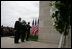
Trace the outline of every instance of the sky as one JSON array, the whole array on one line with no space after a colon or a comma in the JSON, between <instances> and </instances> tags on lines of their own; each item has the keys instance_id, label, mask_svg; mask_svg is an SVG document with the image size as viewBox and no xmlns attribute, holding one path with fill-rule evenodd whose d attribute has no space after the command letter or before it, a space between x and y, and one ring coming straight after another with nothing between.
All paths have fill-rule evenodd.
<instances>
[{"instance_id":1,"label":"sky","mask_svg":"<svg viewBox=\"0 0 72 49\"><path fill-rule=\"evenodd\" d=\"M1 1L1 25L6 26L13 27L14 28L15 21L17 21L20 16L22 19L22 20L26 20L26 22L30 22L30 26L32 24L32 20L35 19L37 20L39 17L39 1Z\"/></svg>"}]
</instances>

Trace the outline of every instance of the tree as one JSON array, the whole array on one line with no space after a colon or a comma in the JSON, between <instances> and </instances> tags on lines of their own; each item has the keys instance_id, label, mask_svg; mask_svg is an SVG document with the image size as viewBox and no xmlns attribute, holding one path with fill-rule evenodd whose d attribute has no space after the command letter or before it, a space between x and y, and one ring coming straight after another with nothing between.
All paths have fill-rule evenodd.
<instances>
[{"instance_id":1,"label":"tree","mask_svg":"<svg viewBox=\"0 0 72 49\"><path fill-rule=\"evenodd\" d=\"M56 1L55 3L55 7L59 10L54 12L56 13L53 13L52 18L55 18L56 19L55 23L54 27L55 25L56 30L60 32L61 34L64 33L65 39L64 37L64 42L67 42L66 41L66 36L67 36L69 31L69 27L71 23L70 21L71 13L71 2L67 1ZM66 43L64 43L64 44L65 44Z\"/></svg>"}]
</instances>

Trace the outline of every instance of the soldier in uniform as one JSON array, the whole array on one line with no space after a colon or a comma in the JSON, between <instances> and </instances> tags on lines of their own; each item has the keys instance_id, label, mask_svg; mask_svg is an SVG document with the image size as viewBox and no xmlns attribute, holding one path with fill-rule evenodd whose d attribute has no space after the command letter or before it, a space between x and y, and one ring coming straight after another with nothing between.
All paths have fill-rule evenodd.
<instances>
[{"instance_id":1,"label":"soldier in uniform","mask_svg":"<svg viewBox=\"0 0 72 49\"><path fill-rule=\"evenodd\" d=\"M31 25L30 27L30 22L28 22L27 26L26 24L27 29L26 33L27 37L26 36L26 40L27 42L30 36L30 31Z\"/></svg>"}]
</instances>

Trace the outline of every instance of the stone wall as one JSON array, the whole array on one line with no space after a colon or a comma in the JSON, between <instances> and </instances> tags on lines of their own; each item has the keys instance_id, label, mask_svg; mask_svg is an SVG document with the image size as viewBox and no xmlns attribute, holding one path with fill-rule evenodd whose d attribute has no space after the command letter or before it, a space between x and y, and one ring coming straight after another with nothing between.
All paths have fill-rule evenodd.
<instances>
[{"instance_id":1,"label":"stone wall","mask_svg":"<svg viewBox=\"0 0 72 49\"><path fill-rule=\"evenodd\" d=\"M39 9L40 7L39 12L39 21L40 19L39 23L40 21L39 26L39 40L40 42L53 43L58 44L59 42L60 36L59 32L57 32L53 25L52 17L50 15L50 10L49 1L40 1L40 3L39 7L40 5Z\"/></svg>"}]
</instances>

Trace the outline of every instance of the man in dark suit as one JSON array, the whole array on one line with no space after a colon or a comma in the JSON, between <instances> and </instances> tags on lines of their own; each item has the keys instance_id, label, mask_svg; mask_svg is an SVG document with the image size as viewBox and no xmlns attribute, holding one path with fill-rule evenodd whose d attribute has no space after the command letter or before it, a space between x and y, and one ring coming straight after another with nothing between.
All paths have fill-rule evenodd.
<instances>
[{"instance_id":1,"label":"man in dark suit","mask_svg":"<svg viewBox=\"0 0 72 49\"><path fill-rule=\"evenodd\" d=\"M20 23L21 19L20 17L19 20L15 22L15 27L14 25L15 33L14 42L17 43L18 43L20 37L21 29L21 21Z\"/></svg>"},{"instance_id":2,"label":"man in dark suit","mask_svg":"<svg viewBox=\"0 0 72 49\"><path fill-rule=\"evenodd\" d=\"M27 30L26 35L27 35L26 40L27 42L30 36L30 31L31 25L30 27L30 22L28 22L27 26L26 24Z\"/></svg>"}]
</instances>

